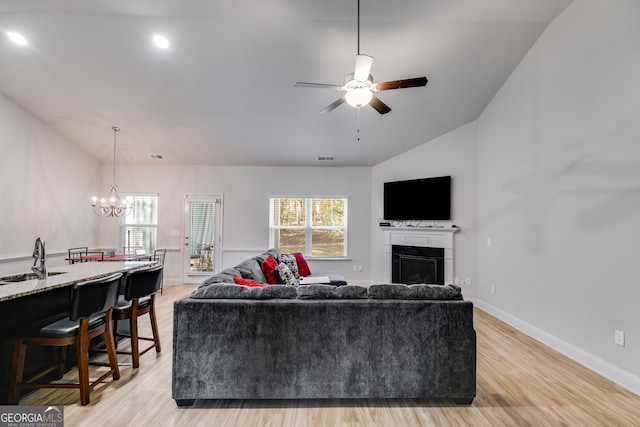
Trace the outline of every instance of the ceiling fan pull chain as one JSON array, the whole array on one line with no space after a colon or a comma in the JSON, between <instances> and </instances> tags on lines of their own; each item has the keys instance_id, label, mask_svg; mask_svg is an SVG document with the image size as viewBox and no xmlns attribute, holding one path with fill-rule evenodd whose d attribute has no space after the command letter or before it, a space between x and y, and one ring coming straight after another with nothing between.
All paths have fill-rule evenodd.
<instances>
[{"instance_id":1,"label":"ceiling fan pull chain","mask_svg":"<svg viewBox=\"0 0 640 427\"><path fill-rule=\"evenodd\" d=\"M360 134L359 136L360 128L360 108L357 108L357 140L359 143L360 139Z\"/></svg>"}]
</instances>

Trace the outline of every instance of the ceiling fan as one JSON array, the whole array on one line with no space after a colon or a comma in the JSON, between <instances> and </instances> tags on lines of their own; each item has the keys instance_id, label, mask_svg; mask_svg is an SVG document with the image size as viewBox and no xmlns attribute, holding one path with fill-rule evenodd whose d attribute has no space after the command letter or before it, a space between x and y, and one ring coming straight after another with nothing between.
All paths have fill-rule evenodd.
<instances>
[{"instance_id":1,"label":"ceiling fan","mask_svg":"<svg viewBox=\"0 0 640 427\"><path fill-rule=\"evenodd\" d=\"M373 92L395 89L418 87L425 86L428 81L426 77L422 77L374 83L370 72L373 62L373 57L364 54L360 54L360 0L357 0L357 52L354 72L349 74L345 77L343 85L324 84L320 83L296 82L294 87L303 87L332 89L346 91L345 95L340 98L322 110L321 113L329 113L345 102L350 105L358 109L368 104L381 114L386 114L392 110L385 103L375 96Z\"/></svg>"}]
</instances>

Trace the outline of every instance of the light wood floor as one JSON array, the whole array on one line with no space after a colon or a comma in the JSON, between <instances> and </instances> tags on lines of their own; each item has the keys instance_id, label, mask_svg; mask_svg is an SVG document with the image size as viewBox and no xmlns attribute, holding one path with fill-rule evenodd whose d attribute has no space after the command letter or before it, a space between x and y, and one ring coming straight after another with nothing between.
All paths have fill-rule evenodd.
<instances>
[{"instance_id":1,"label":"light wood floor","mask_svg":"<svg viewBox=\"0 0 640 427\"><path fill-rule=\"evenodd\" d=\"M21 400L20 405L65 405L65 426L339 426L636 426L640 425L640 398L512 328L481 310L474 311L478 346L477 396L471 406L457 406L450 402L415 400L297 401L197 401L192 408L179 409L171 398L172 326L173 301L189 293L194 287L166 285L164 293L157 299L163 352L157 355L152 351L142 356L139 370L132 370L128 357L119 355L122 379L101 385L92 392L90 405L81 407L77 390L37 390ZM148 331L146 317L143 330ZM64 378L73 378L72 372Z\"/></svg>"}]
</instances>

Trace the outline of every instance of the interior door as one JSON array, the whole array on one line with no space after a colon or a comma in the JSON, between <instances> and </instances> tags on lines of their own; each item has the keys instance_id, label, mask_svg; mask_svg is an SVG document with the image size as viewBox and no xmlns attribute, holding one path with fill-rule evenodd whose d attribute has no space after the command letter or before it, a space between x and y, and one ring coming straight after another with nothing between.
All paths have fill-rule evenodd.
<instances>
[{"instance_id":1,"label":"interior door","mask_svg":"<svg viewBox=\"0 0 640 427\"><path fill-rule=\"evenodd\" d=\"M184 274L183 283L199 283L207 277L219 272L222 236L222 195L207 195L187 194L185 200L185 222L183 256Z\"/></svg>"}]
</instances>

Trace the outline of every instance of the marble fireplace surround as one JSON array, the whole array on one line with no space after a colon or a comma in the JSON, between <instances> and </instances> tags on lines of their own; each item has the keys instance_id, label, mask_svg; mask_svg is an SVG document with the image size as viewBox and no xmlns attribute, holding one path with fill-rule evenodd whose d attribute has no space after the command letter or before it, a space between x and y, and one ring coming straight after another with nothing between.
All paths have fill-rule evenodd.
<instances>
[{"instance_id":1,"label":"marble fireplace surround","mask_svg":"<svg viewBox=\"0 0 640 427\"><path fill-rule=\"evenodd\" d=\"M386 256L386 276L389 283L391 283L392 246L396 245L421 247L444 248L444 284L454 284L454 234L460 230L459 228L441 227L381 227L384 233L384 252Z\"/></svg>"}]
</instances>

